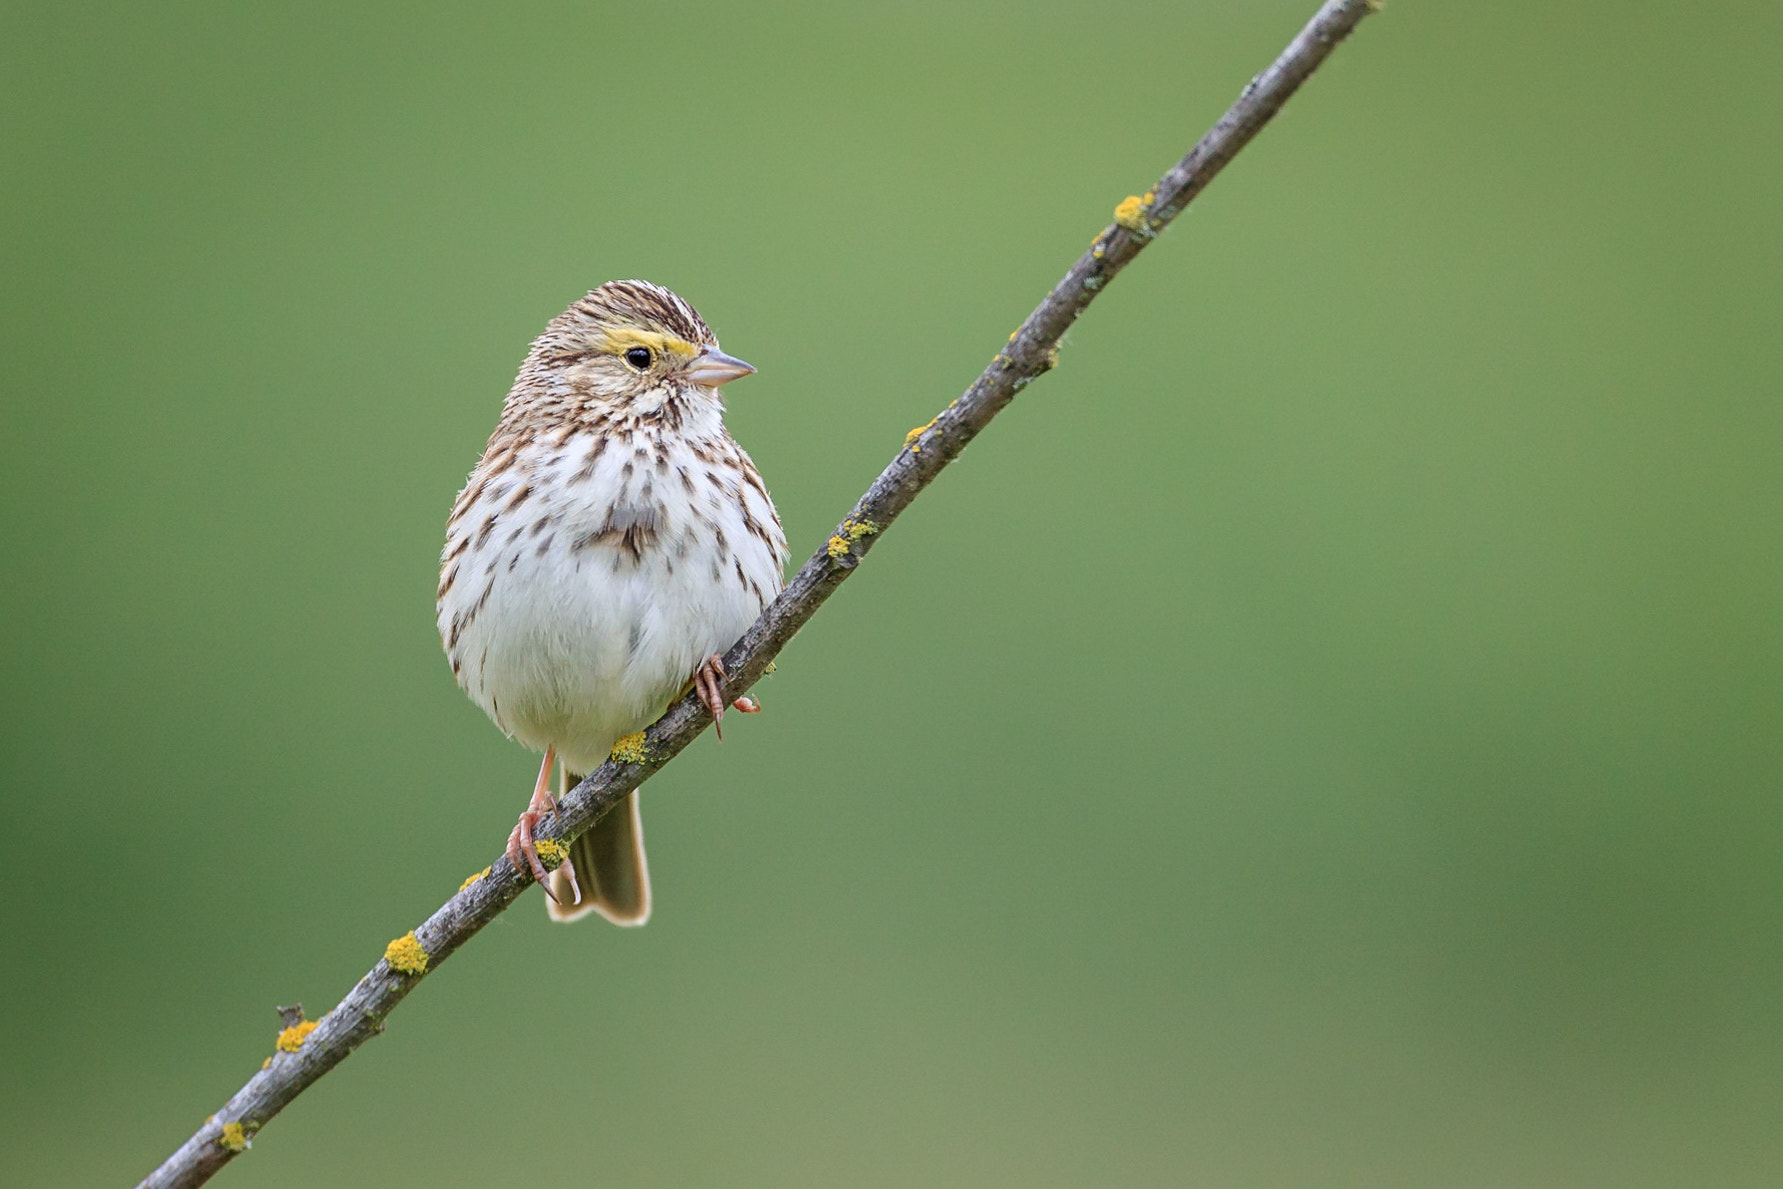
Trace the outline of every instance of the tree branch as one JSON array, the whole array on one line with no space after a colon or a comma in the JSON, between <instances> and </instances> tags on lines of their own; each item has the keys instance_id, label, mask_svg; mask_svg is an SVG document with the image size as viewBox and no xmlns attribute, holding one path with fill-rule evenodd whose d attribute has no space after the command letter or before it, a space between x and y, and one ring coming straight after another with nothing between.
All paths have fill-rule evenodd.
<instances>
[{"instance_id":1,"label":"tree branch","mask_svg":"<svg viewBox=\"0 0 1783 1189\"><path fill-rule=\"evenodd\" d=\"M725 657L728 698L735 698L754 685L783 647L860 564L876 540L911 502L1024 387L1056 365L1059 340L1101 289L1152 241L1254 136L1360 21L1378 7L1378 0L1328 0L1270 67L1254 78L1220 120L1145 196L1129 198L1116 209L1116 222L1102 232L964 394L916 431L829 538ZM430 972L506 908L532 883L530 876L514 870L503 857L462 889L409 935L399 939L338 1005L319 1021L287 1028L268 1063L138 1188L171 1189L201 1184L248 1145L260 1126L382 1028L384 1019ZM567 842L590 828L602 814L685 748L712 720L695 696L677 702L639 738L623 741L614 756L564 797L559 814L542 824L537 837Z\"/></svg>"}]
</instances>

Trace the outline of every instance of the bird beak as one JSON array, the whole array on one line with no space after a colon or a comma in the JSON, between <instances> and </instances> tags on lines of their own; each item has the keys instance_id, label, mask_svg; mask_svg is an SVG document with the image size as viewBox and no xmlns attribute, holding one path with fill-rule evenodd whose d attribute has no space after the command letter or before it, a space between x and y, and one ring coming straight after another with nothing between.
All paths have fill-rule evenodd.
<instances>
[{"instance_id":1,"label":"bird beak","mask_svg":"<svg viewBox=\"0 0 1783 1189\"><path fill-rule=\"evenodd\" d=\"M752 365L712 347L705 347L684 373L687 379L700 386L715 387L757 371Z\"/></svg>"}]
</instances>

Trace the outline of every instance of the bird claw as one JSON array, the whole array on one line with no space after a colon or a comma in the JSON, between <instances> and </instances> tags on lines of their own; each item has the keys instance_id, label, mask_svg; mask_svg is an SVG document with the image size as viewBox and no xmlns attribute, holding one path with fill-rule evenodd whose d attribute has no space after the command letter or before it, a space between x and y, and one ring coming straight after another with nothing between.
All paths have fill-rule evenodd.
<instances>
[{"instance_id":1,"label":"bird claw","mask_svg":"<svg viewBox=\"0 0 1783 1189\"><path fill-rule=\"evenodd\" d=\"M713 654L694 673L694 686L700 700L712 716L717 737L722 742L722 730L721 723L725 707L724 692L723 688L726 672L721 656Z\"/></svg>"},{"instance_id":2,"label":"bird claw","mask_svg":"<svg viewBox=\"0 0 1783 1189\"><path fill-rule=\"evenodd\" d=\"M550 888L548 872L538 854L534 837L534 829L547 814L557 814L560 805L549 787L549 778L555 758L554 749L547 749L529 805L520 816L506 846L506 857L516 872L528 872L554 902L560 902ZM580 891L576 884L572 867L570 880L580 902Z\"/></svg>"},{"instance_id":3,"label":"bird claw","mask_svg":"<svg viewBox=\"0 0 1783 1189\"><path fill-rule=\"evenodd\" d=\"M574 862L567 857L557 870L564 872L569 883L572 895L571 906L581 905L583 899L583 895L576 877ZM546 885L547 894L550 894L550 887ZM553 894L553 900L557 899Z\"/></svg>"},{"instance_id":4,"label":"bird claw","mask_svg":"<svg viewBox=\"0 0 1783 1189\"><path fill-rule=\"evenodd\" d=\"M557 898L550 890L548 873L537 852L533 831L544 815L530 807L520 817L507 843L506 855L511 865L518 871L528 871L554 902Z\"/></svg>"}]
</instances>

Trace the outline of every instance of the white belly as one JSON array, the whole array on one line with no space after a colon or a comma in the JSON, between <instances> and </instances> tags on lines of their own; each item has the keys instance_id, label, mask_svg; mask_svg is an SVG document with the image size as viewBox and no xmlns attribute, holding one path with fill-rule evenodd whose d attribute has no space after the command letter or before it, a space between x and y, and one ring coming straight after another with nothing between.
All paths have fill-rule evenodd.
<instances>
[{"instance_id":1,"label":"white belly","mask_svg":"<svg viewBox=\"0 0 1783 1189\"><path fill-rule=\"evenodd\" d=\"M553 746L573 772L588 772L605 760L615 740L650 723L683 688L704 658L730 647L780 588L785 544L770 502L746 482L711 484L699 459L678 449L665 461L626 442L610 442L589 461L594 439L581 434L560 444L530 446L506 473L491 480L449 529L438 622L460 684L503 730L538 751Z\"/></svg>"}]
</instances>

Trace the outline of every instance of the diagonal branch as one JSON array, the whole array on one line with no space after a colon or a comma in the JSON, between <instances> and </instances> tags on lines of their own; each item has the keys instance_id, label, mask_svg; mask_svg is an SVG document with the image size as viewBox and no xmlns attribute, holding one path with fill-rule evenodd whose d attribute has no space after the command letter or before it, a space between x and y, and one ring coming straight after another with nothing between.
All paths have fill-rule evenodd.
<instances>
[{"instance_id":1,"label":"diagonal branch","mask_svg":"<svg viewBox=\"0 0 1783 1189\"><path fill-rule=\"evenodd\" d=\"M1269 120L1358 23L1378 7L1379 0L1327 0L1272 65L1253 79L1213 128L1142 197L1130 197L1115 210L1116 222L1101 233L963 395L916 431L831 535L725 658L728 698L736 698L761 677L779 651L856 569L877 538L1020 390L1056 365L1059 340L1101 289L1156 237ZM287 1029L267 1064L138 1188L170 1189L201 1184L248 1145L257 1129L383 1027L383 1020L429 972L509 906L533 881L500 858L410 934L398 940L340 1003L318 1022ZM566 843L591 827L602 814L685 748L712 720L697 698L689 694L645 732L621 743L612 758L578 785L536 835Z\"/></svg>"}]
</instances>

